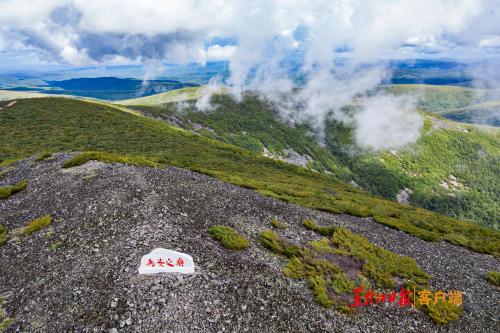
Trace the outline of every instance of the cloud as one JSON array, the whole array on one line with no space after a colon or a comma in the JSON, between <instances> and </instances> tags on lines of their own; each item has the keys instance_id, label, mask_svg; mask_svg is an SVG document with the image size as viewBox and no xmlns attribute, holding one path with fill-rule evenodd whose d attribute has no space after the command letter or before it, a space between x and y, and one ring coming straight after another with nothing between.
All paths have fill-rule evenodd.
<instances>
[{"instance_id":1,"label":"cloud","mask_svg":"<svg viewBox=\"0 0 500 333\"><path fill-rule=\"evenodd\" d=\"M480 48L500 48L500 35L498 36L486 36L482 39L480 40L479 45Z\"/></svg>"},{"instance_id":2,"label":"cloud","mask_svg":"<svg viewBox=\"0 0 500 333\"><path fill-rule=\"evenodd\" d=\"M115 56L121 56L130 59L141 59L145 60L154 59L161 60L165 59L171 62L180 64L192 62L204 63L205 59L205 55L203 51L203 40L197 35L191 32L182 30L170 33L158 34L150 36L139 34L107 33L81 33L75 44L75 48L84 51L89 58L96 61L103 61Z\"/></svg>"},{"instance_id":3,"label":"cloud","mask_svg":"<svg viewBox=\"0 0 500 333\"><path fill-rule=\"evenodd\" d=\"M453 47L451 40L478 48L479 41L484 39L483 46L490 39L500 36L500 29L496 23L500 17L497 1L465 0L443 0L439 1L423 0L376 1L346 0L328 1L282 0L224 1L171 0L167 2L146 0L140 2L129 0L2 0L0 4L0 29L2 36L10 36L12 42L20 42L27 48L39 49L44 56L50 56L63 62L81 61L87 57L89 63L93 61L102 61L117 54L134 59L139 57L143 59L172 57L172 62L198 62L208 59L226 59L236 51L234 45L208 45L208 49L199 42L219 38L235 38L241 45L240 57L244 53L250 53L248 59L261 52L266 43L278 36L288 38L291 47L297 48L305 45L306 61L315 62L320 55L328 58L329 50L350 50L350 55L360 60L368 60L400 47L406 43L412 43L423 50L432 49L440 53Z\"/></svg>"},{"instance_id":4,"label":"cloud","mask_svg":"<svg viewBox=\"0 0 500 333\"><path fill-rule=\"evenodd\" d=\"M213 45L207 48L206 52L207 58L207 59L212 60L229 60L232 55L233 55L237 48L237 46L233 45L220 46L218 43L217 45Z\"/></svg>"},{"instance_id":5,"label":"cloud","mask_svg":"<svg viewBox=\"0 0 500 333\"><path fill-rule=\"evenodd\" d=\"M438 57L499 54L498 41L500 34L500 11L497 0L217 0L210 1L188 0L156 1L152 0L4 0L0 2L0 52L37 52L40 58L76 65L101 64L119 61L146 64L148 79L162 72L162 64L204 63L208 60L229 59L230 75L226 82L236 98L241 98L242 92L248 89L256 91L265 99L273 102L285 117L312 122L321 138L324 120L328 117L349 121L343 108L354 99L364 96L387 76L387 69L380 65L380 60L389 56L401 57L419 55ZM381 96L376 99L364 101L357 116L356 136L359 143L377 149L415 140L419 122L418 117L409 115L411 107ZM206 108L210 95L215 89L209 88L199 104ZM295 91L297 83L290 75L291 70L301 79L301 90ZM381 130L385 125L396 135L390 135ZM373 135L383 137L383 145ZM410 119L418 126L409 128ZM372 134L365 128L372 123ZM235 41L228 44L216 41ZM401 137L406 132L408 141Z\"/></svg>"},{"instance_id":6,"label":"cloud","mask_svg":"<svg viewBox=\"0 0 500 333\"><path fill-rule=\"evenodd\" d=\"M408 144L416 142L420 135L420 131L423 125L423 120L422 116L415 112L416 101L407 97L402 97L396 98L392 96L376 96L362 101L361 106L361 111L354 114L355 132L355 138L358 145L375 151L385 149L398 149L403 147Z\"/></svg>"}]
</instances>

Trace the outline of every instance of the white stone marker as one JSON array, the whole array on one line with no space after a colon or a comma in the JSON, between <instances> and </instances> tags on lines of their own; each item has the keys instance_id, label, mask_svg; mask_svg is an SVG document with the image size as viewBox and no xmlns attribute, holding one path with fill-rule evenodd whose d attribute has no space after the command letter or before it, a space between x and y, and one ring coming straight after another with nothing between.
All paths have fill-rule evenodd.
<instances>
[{"instance_id":1,"label":"white stone marker","mask_svg":"<svg viewBox=\"0 0 500 333\"><path fill-rule=\"evenodd\" d=\"M156 248L148 254L144 255L141 260L141 264L139 268L139 274L173 273L174 272L189 274L194 273L194 263L192 257L184 253L179 252L162 248Z\"/></svg>"}]
</instances>

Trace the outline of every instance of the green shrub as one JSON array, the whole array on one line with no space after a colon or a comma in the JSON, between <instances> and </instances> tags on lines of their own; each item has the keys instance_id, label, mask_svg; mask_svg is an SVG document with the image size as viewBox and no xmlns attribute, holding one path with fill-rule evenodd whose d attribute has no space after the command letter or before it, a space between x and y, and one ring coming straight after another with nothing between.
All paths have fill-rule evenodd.
<instances>
[{"instance_id":1,"label":"green shrub","mask_svg":"<svg viewBox=\"0 0 500 333\"><path fill-rule=\"evenodd\" d=\"M334 302L328 295L328 291L326 285L325 279L320 275L316 275L309 277L309 282L315 294L316 302L324 307L328 308L332 306Z\"/></svg>"},{"instance_id":2,"label":"green shrub","mask_svg":"<svg viewBox=\"0 0 500 333\"><path fill-rule=\"evenodd\" d=\"M222 246L228 249L235 250L241 250L249 248L249 241L237 233L236 230L230 227L218 225L214 225L209 228L209 233L212 238L220 242Z\"/></svg>"},{"instance_id":3,"label":"green shrub","mask_svg":"<svg viewBox=\"0 0 500 333\"><path fill-rule=\"evenodd\" d=\"M15 322L15 320L10 318L4 319L0 318L0 332L2 332L10 325Z\"/></svg>"},{"instance_id":4,"label":"green shrub","mask_svg":"<svg viewBox=\"0 0 500 333\"><path fill-rule=\"evenodd\" d=\"M280 221L276 218L275 218L271 220L271 224L274 228L281 229L285 229L289 226L285 223Z\"/></svg>"},{"instance_id":5,"label":"green shrub","mask_svg":"<svg viewBox=\"0 0 500 333\"><path fill-rule=\"evenodd\" d=\"M4 226L0 224L0 246L4 245L6 243L7 239L8 229Z\"/></svg>"},{"instance_id":6,"label":"green shrub","mask_svg":"<svg viewBox=\"0 0 500 333\"><path fill-rule=\"evenodd\" d=\"M91 160L95 160L104 162L109 163L119 163L135 165L155 167L159 167L159 164L151 160L144 157L138 156L130 156L114 154L102 152L93 151L89 151L74 156L67 160L63 164L63 168L69 168L81 165Z\"/></svg>"},{"instance_id":7,"label":"green shrub","mask_svg":"<svg viewBox=\"0 0 500 333\"><path fill-rule=\"evenodd\" d=\"M497 286L500 286L500 272L496 271L491 271L487 273L487 280L491 283Z\"/></svg>"},{"instance_id":8,"label":"green shrub","mask_svg":"<svg viewBox=\"0 0 500 333\"><path fill-rule=\"evenodd\" d=\"M45 152L42 152L35 157L35 161L42 161L46 159L51 157L52 155L52 153L47 151L43 151Z\"/></svg>"},{"instance_id":9,"label":"green shrub","mask_svg":"<svg viewBox=\"0 0 500 333\"><path fill-rule=\"evenodd\" d=\"M335 227L331 226L321 226L317 225L313 220L307 219L303 221L303 225L308 229L318 233L324 236L331 236L335 230Z\"/></svg>"},{"instance_id":10,"label":"green shrub","mask_svg":"<svg viewBox=\"0 0 500 333\"><path fill-rule=\"evenodd\" d=\"M366 290L372 288L372 284L364 274L374 280L379 287L396 287L394 277L398 277L411 287L427 286L430 276L423 272L412 258L399 255L374 245L365 238L355 234L343 228L337 228L330 226L321 227L310 220L305 220L303 226L329 238L324 238L312 241L303 246L289 242L275 232L268 230L261 232L260 237L261 243L268 249L277 254L283 255L289 259L283 269L283 274L288 277L305 280L313 292L317 303L328 308L334 306L336 310L345 313L352 313L342 296L338 295L351 294L355 287L363 285ZM340 255L359 262L362 271L356 272L357 279L351 280L343 268L335 263L339 262L341 266L346 259L334 260Z\"/></svg>"},{"instance_id":11,"label":"green shrub","mask_svg":"<svg viewBox=\"0 0 500 333\"><path fill-rule=\"evenodd\" d=\"M378 287L384 287L393 288L397 285L392 276L398 276L415 283L420 286L427 286L430 277L419 268L414 259L406 256L401 256L372 244L365 238L355 234L343 228L337 228L334 233L332 240L333 244L337 245L345 254L364 261L363 271L370 277L375 280Z\"/></svg>"},{"instance_id":12,"label":"green shrub","mask_svg":"<svg viewBox=\"0 0 500 333\"><path fill-rule=\"evenodd\" d=\"M65 244L61 241L57 241L53 243L51 243L48 247L48 249L52 251L56 250Z\"/></svg>"},{"instance_id":13,"label":"green shrub","mask_svg":"<svg viewBox=\"0 0 500 333\"><path fill-rule=\"evenodd\" d=\"M428 305L424 305L423 308L434 321L439 324L446 324L452 321L459 320L460 316L463 311L463 306L458 306L450 302L446 301L440 301L436 304L431 301Z\"/></svg>"},{"instance_id":14,"label":"green shrub","mask_svg":"<svg viewBox=\"0 0 500 333\"><path fill-rule=\"evenodd\" d=\"M336 275L329 281L329 286L337 293L341 294L346 293L352 293L352 292L356 287L355 282L348 278L348 276L344 273L340 273Z\"/></svg>"},{"instance_id":15,"label":"green shrub","mask_svg":"<svg viewBox=\"0 0 500 333\"><path fill-rule=\"evenodd\" d=\"M299 247L293 244L286 242L280 238L278 234L270 230L265 231L261 232L260 237L261 242L263 246L264 246L275 253L284 255L289 258L296 257L300 257L301 255Z\"/></svg>"},{"instance_id":16,"label":"green shrub","mask_svg":"<svg viewBox=\"0 0 500 333\"><path fill-rule=\"evenodd\" d=\"M50 215L46 215L39 218L33 220L28 223L25 227L21 229L20 234L23 235L28 235L32 233L40 230L48 226L52 223L52 216Z\"/></svg>"},{"instance_id":17,"label":"green shrub","mask_svg":"<svg viewBox=\"0 0 500 333\"><path fill-rule=\"evenodd\" d=\"M12 195L21 191L26 188L27 184L28 186L28 181L26 180L22 180L17 183L13 185L2 187L0 189L0 199L6 199L10 197Z\"/></svg>"}]
</instances>

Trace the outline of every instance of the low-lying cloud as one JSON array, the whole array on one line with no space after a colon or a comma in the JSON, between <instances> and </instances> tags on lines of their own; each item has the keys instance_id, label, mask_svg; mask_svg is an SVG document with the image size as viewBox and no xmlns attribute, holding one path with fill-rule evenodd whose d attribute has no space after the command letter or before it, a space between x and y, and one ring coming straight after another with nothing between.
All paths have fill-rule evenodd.
<instances>
[{"instance_id":1,"label":"low-lying cloud","mask_svg":"<svg viewBox=\"0 0 500 333\"><path fill-rule=\"evenodd\" d=\"M315 127L321 140L324 121L328 116L346 122L354 119L342 110L355 99L361 100L355 118L356 138L359 145L374 149L396 147L416 141L422 121L409 104L384 96L366 97L366 93L378 85L387 77L387 69L380 65L380 60L390 58L416 58L430 55L449 58L500 54L498 20L500 13L497 0L380 0L376 1L354 0L219 0L213 1L179 0L162 1L144 0L140 2L129 0L2 0L0 4L0 50L7 52L37 51L41 58L79 66L124 63L144 63L147 69L147 80L163 72L162 64L203 64L209 60L229 60L230 76L224 83L237 99L247 90L257 91L263 98L276 104L283 116L299 121L307 120ZM211 109L209 96L218 84L210 84L197 104L203 110Z\"/></svg>"},{"instance_id":2,"label":"low-lying cloud","mask_svg":"<svg viewBox=\"0 0 500 333\"><path fill-rule=\"evenodd\" d=\"M423 126L423 117L415 111L416 100L407 97L377 96L376 97L368 98L361 102L361 110L354 115L355 139L358 145L371 150L394 149L399 149L408 144L415 142L420 136L420 131Z\"/></svg>"}]
</instances>

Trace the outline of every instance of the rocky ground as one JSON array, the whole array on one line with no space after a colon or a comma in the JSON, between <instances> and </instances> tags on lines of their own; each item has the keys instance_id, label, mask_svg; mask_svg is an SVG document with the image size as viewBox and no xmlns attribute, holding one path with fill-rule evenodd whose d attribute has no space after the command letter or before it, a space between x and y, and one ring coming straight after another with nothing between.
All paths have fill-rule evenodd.
<instances>
[{"instance_id":1,"label":"rocky ground","mask_svg":"<svg viewBox=\"0 0 500 333\"><path fill-rule=\"evenodd\" d=\"M16 319L6 332L401 332L497 332L500 325L500 291L485 280L486 271L500 268L499 259L445 243L430 243L380 225L371 220L314 211L261 196L250 190L228 184L207 176L176 168L156 169L90 162L82 166L66 170L59 168L69 154L60 154L38 163L32 158L2 169L7 172L0 186L28 178L29 184L25 190L0 203L0 223L13 230L42 215L52 214L55 221L51 227L25 237L14 238L0 248L0 293L6 301L2 306L8 317ZM283 277L282 270L285 259L274 255L260 245L258 238L260 231L268 229L274 216L290 225L283 233L288 239L304 241L318 237L301 225L306 217L326 225L342 225L366 237L375 244L400 254L412 256L424 271L432 275L431 288L439 290L462 290L464 294L464 312L460 320L445 326L437 326L424 313L390 304L362 308L353 315L344 315L317 305L311 292L303 281ZM137 275L141 257L157 246L185 252L194 258L196 270L194 275ZM225 249L208 236L207 228L215 224L230 225L252 241L249 250L233 252ZM58 244L58 249L50 249L50 244Z\"/></svg>"}]
</instances>

